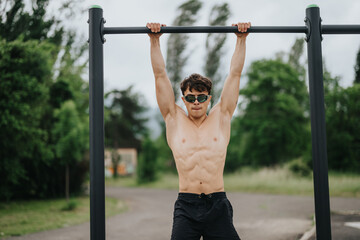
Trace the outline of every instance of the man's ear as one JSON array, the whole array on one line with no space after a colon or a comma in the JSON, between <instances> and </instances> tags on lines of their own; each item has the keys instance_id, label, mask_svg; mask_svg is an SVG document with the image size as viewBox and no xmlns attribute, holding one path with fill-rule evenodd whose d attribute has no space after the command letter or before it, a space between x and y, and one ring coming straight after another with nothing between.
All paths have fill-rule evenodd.
<instances>
[{"instance_id":1,"label":"man's ear","mask_svg":"<svg viewBox=\"0 0 360 240\"><path fill-rule=\"evenodd\" d=\"M183 95L181 98L185 105L185 100Z\"/></svg>"}]
</instances>

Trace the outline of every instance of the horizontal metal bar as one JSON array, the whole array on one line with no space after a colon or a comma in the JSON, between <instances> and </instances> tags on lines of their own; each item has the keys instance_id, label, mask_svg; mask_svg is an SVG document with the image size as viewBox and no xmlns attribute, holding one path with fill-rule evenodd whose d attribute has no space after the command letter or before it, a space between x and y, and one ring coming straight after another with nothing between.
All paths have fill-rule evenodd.
<instances>
[{"instance_id":1,"label":"horizontal metal bar","mask_svg":"<svg viewBox=\"0 0 360 240\"><path fill-rule=\"evenodd\" d=\"M321 30L322 34L360 34L360 25L322 25L322 26Z\"/></svg>"},{"instance_id":2,"label":"horizontal metal bar","mask_svg":"<svg viewBox=\"0 0 360 240\"><path fill-rule=\"evenodd\" d=\"M234 33L238 31L236 26L168 26L161 28L161 33ZM247 31L250 33L307 33L307 26L253 26ZM151 33L151 31L146 27L105 27L103 30L103 34L142 34Z\"/></svg>"},{"instance_id":3,"label":"horizontal metal bar","mask_svg":"<svg viewBox=\"0 0 360 240\"><path fill-rule=\"evenodd\" d=\"M237 27L231 26L169 26L161 28L161 33L233 33L238 32ZM247 31L250 33L307 33L307 26L253 26ZM321 30L322 34L360 34L360 25L322 25ZM152 32L146 27L104 27L103 30L103 34L146 34Z\"/></svg>"}]
</instances>

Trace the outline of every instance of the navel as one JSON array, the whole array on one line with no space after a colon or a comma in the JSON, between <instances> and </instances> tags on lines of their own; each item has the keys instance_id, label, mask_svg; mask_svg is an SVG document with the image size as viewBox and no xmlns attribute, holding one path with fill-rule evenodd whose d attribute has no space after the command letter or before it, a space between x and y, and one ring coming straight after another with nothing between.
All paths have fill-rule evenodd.
<instances>
[{"instance_id":1,"label":"navel","mask_svg":"<svg viewBox=\"0 0 360 240\"><path fill-rule=\"evenodd\" d=\"M202 182L199 183L202 184Z\"/></svg>"}]
</instances>

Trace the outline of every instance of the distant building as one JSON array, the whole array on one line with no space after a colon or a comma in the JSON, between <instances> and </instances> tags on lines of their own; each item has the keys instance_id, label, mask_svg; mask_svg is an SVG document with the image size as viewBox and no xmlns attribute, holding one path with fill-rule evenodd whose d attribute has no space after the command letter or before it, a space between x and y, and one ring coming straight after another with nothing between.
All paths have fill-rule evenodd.
<instances>
[{"instance_id":1,"label":"distant building","mask_svg":"<svg viewBox=\"0 0 360 240\"><path fill-rule=\"evenodd\" d=\"M122 176L131 175L135 174L137 163L137 152L135 148L120 148L116 150L120 157L120 161L119 162L116 170L117 170L118 175ZM105 177L109 177L113 176L114 172L113 164L112 159L112 149L106 149L105 152Z\"/></svg>"}]
</instances>

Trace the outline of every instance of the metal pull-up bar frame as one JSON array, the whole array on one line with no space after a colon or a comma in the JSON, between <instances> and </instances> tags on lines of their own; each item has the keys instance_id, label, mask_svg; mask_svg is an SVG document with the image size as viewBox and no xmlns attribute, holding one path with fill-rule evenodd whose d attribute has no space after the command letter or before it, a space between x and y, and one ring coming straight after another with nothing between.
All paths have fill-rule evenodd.
<instances>
[{"instance_id":1,"label":"metal pull-up bar frame","mask_svg":"<svg viewBox=\"0 0 360 240\"><path fill-rule=\"evenodd\" d=\"M234 33L238 32L238 28L233 26L167 26L165 27L161 27L161 33ZM253 26L246 32L253 33L308 33L308 27L304 26ZM353 34L360 33L360 25L323 25L321 28L321 34ZM146 27L104 27L103 30L103 34L142 34L153 33Z\"/></svg>"},{"instance_id":2,"label":"metal pull-up bar frame","mask_svg":"<svg viewBox=\"0 0 360 240\"><path fill-rule=\"evenodd\" d=\"M311 118L312 148L315 210L317 239L326 240L331 240L331 231L328 174L328 168L326 142L325 113L321 41L322 41L322 34L360 34L360 25L321 25L320 11L318 5L311 5L306 8L305 26L252 26L247 32L252 33L306 33L308 59L309 87ZM91 240L105 240L105 201L104 168L104 87L103 46L105 34L142 34L151 33L149 29L145 27L104 27L103 11L100 6L94 5L89 10L89 76L90 144L90 218ZM161 33L237 33L237 27L229 26L195 26L188 27L184 26L172 27L161 27Z\"/></svg>"}]
</instances>

